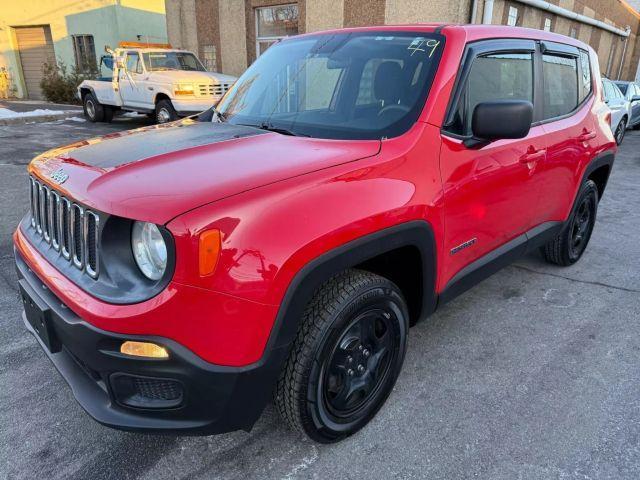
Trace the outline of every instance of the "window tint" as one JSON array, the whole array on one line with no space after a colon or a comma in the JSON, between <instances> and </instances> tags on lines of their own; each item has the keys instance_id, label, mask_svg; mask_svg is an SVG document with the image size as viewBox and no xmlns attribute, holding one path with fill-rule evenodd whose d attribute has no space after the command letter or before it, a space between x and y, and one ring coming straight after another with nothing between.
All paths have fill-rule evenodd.
<instances>
[{"instance_id":1,"label":"window tint","mask_svg":"<svg viewBox=\"0 0 640 480\"><path fill-rule=\"evenodd\" d=\"M581 49L580 53L581 71L581 84L579 102L581 102L591 93L592 87L592 80L590 64L589 56L588 52L582 51Z\"/></svg>"},{"instance_id":2,"label":"window tint","mask_svg":"<svg viewBox=\"0 0 640 480\"><path fill-rule=\"evenodd\" d=\"M128 71L131 73L143 73L142 66L139 59L139 55L136 53L128 53L127 56L126 66Z\"/></svg>"},{"instance_id":3,"label":"window tint","mask_svg":"<svg viewBox=\"0 0 640 480\"><path fill-rule=\"evenodd\" d=\"M578 104L578 97L577 58L545 54L543 57L543 74L544 84L543 115L545 119L553 118L567 114L574 110Z\"/></svg>"},{"instance_id":4,"label":"window tint","mask_svg":"<svg viewBox=\"0 0 640 480\"><path fill-rule=\"evenodd\" d=\"M497 53L476 58L471 68L465 90L462 96L452 131L464 135L471 135L471 120L474 108L481 102L499 100L525 100L533 102L533 56L529 53Z\"/></svg>"},{"instance_id":5,"label":"window tint","mask_svg":"<svg viewBox=\"0 0 640 480\"><path fill-rule=\"evenodd\" d=\"M616 83L616 84L622 93L626 95L628 87L631 84L620 83Z\"/></svg>"}]
</instances>

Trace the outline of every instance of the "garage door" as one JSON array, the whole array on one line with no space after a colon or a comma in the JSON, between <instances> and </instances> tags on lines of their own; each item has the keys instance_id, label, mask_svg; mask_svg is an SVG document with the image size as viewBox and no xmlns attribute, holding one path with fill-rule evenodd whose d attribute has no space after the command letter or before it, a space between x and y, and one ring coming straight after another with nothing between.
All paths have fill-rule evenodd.
<instances>
[{"instance_id":1,"label":"garage door","mask_svg":"<svg viewBox=\"0 0 640 480\"><path fill-rule=\"evenodd\" d=\"M49 26L38 26L34 27L15 27L15 31L22 69L27 91L27 97L33 99L44 99L40 87L40 82L43 76L42 70L44 63L50 63L55 62L55 56L50 28Z\"/></svg>"}]
</instances>

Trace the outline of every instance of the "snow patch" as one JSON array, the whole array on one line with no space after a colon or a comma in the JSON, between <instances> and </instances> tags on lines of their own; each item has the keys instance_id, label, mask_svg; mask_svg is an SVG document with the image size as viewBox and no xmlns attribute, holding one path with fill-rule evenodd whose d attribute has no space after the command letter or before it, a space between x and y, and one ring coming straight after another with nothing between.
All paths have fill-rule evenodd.
<instances>
[{"instance_id":1,"label":"snow patch","mask_svg":"<svg viewBox=\"0 0 640 480\"><path fill-rule=\"evenodd\" d=\"M67 113L75 111L66 111L43 109L38 109L26 112L16 112L12 110L4 108L0 108L0 119L4 119L24 117L29 117L47 115L58 115Z\"/></svg>"}]
</instances>

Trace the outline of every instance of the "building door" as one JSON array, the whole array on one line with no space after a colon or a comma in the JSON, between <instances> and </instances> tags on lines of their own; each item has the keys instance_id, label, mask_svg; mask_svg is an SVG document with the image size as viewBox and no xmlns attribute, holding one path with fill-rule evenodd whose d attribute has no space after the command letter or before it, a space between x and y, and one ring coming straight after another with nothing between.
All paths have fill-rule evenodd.
<instances>
[{"instance_id":1,"label":"building door","mask_svg":"<svg viewBox=\"0 0 640 480\"><path fill-rule=\"evenodd\" d=\"M43 77L43 65L46 63L51 63L55 62L55 56L50 27L46 24L45 26L23 27L14 27L15 31L24 80L26 87L26 97L33 99L43 99L40 83Z\"/></svg>"}]
</instances>

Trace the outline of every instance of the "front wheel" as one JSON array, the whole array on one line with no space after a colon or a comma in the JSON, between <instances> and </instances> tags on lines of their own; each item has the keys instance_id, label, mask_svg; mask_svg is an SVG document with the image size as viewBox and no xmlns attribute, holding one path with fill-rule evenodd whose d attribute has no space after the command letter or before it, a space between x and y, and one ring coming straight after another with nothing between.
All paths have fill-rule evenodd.
<instances>
[{"instance_id":1,"label":"front wheel","mask_svg":"<svg viewBox=\"0 0 640 480\"><path fill-rule=\"evenodd\" d=\"M626 129L626 117L622 118L617 127L614 133L615 140L617 145L620 145L623 141Z\"/></svg>"},{"instance_id":2,"label":"front wheel","mask_svg":"<svg viewBox=\"0 0 640 480\"><path fill-rule=\"evenodd\" d=\"M157 123L162 124L174 121L178 119L179 117L170 100L165 99L159 101L156 106L155 117Z\"/></svg>"},{"instance_id":3,"label":"front wheel","mask_svg":"<svg viewBox=\"0 0 640 480\"><path fill-rule=\"evenodd\" d=\"M318 289L306 309L289 357L281 373L275 392L275 402L281 416L291 428L307 434L310 438L323 443L336 442L356 432L371 420L384 403L393 388L402 366L406 348L408 321L407 306L398 287L384 277L358 270L346 270L330 279Z\"/></svg>"},{"instance_id":4,"label":"front wheel","mask_svg":"<svg viewBox=\"0 0 640 480\"><path fill-rule=\"evenodd\" d=\"M596 184L591 180L587 180L580 189L572 214L561 232L541 249L543 255L547 262L563 266L568 266L577 262L584 252L589 241L595 224L598 202L598 190Z\"/></svg>"}]
</instances>

